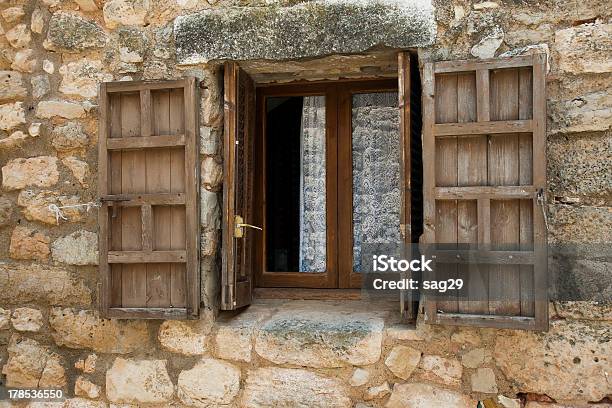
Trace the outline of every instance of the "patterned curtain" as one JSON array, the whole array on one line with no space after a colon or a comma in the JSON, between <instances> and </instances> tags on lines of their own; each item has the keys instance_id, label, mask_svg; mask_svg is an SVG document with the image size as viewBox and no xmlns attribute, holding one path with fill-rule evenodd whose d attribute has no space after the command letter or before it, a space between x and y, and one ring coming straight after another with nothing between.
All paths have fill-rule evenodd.
<instances>
[{"instance_id":1,"label":"patterned curtain","mask_svg":"<svg viewBox=\"0 0 612 408\"><path fill-rule=\"evenodd\" d=\"M363 244L394 244L400 242L400 207L401 203L400 186L400 152L398 96L397 92L377 93L357 94L353 96L352 113L353 206L353 267L356 272L361 271L361 252Z\"/></svg>"},{"instance_id":2,"label":"patterned curtain","mask_svg":"<svg viewBox=\"0 0 612 408\"><path fill-rule=\"evenodd\" d=\"M300 249L299 272L324 272L326 268L326 151L325 128L325 96L308 96L303 99L301 134L301 165L300 208Z\"/></svg>"}]
</instances>

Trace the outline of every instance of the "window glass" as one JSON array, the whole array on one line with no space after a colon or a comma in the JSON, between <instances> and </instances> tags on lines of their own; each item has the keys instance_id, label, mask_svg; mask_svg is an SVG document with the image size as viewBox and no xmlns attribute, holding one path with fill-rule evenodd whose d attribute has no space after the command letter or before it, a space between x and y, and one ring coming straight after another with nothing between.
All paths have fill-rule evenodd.
<instances>
[{"instance_id":1,"label":"window glass","mask_svg":"<svg viewBox=\"0 0 612 408\"><path fill-rule=\"evenodd\" d=\"M266 174L266 270L272 272L326 272L327 235L326 222L326 163L325 96L298 96L296 97L267 97L266 108L265 168Z\"/></svg>"}]
</instances>

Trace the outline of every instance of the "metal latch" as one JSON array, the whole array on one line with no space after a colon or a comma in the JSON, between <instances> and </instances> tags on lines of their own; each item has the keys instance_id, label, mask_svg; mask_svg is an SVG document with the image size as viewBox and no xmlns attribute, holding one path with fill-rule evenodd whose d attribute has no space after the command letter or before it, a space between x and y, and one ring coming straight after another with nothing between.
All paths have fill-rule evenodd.
<instances>
[{"instance_id":1,"label":"metal latch","mask_svg":"<svg viewBox=\"0 0 612 408\"><path fill-rule=\"evenodd\" d=\"M132 199L130 198L125 196L119 195L110 195L108 196L103 196L99 198L100 203L104 203L106 202L111 203L112 209L112 218L116 218L117 216L117 207L119 206L114 203L126 202L124 201L129 201Z\"/></svg>"},{"instance_id":2,"label":"metal latch","mask_svg":"<svg viewBox=\"0 0 612 408\"><path fill-rule=\"evenodd\" d=\"M261 231L264 230L260 227L246 223L244 223L244 221L243 217L239 215L235 215L234 224L234 237L237 238L242 238L244 235L244 231L243 229L244 227L256 229Z\"/></svg>"}]
</instances>

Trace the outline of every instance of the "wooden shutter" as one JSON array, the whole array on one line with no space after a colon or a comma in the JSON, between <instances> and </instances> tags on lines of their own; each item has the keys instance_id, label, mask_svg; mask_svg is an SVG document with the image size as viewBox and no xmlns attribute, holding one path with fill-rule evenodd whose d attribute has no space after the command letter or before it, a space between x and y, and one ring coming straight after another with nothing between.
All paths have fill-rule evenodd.
<instances>
[{"instance_id":1,"label":"wooden shutter","mask_svg":"<svg viewBox=\"0 0 612 408\"><path fill-rule=\"evenodd\" d=\"M546 330L548 326L546 264L546 232L543 207L546 184L545 126L545 55L537 55L478 61L453 61L424 64L423 99L424 242L436 245L438 277L469 277L465 296L442 300L428 299L425 306L425 320L432 323ZM466 274L468 260L475 261L477 273Z\"/></svg>"},{"instance_id":2,"label":"wooden shutter","mask_svg":"<svg viewBox=\"0 0 612 408\"><path fill-rule=\"evenodd\" d=\"M104 316L120 318L192 318L198 315L200 301L198 203L198 93L194 77L170 81L144 81L103 83L100 87L99 164L99 192L103 205L99 211L101 288L100 295L101 309Z\"/></svg>"},{"instance_id":3,"label":"wooden shutter","mask_svg":"<svg viewBox=\"0 0 612 408\"><path fill-rule=\"evenodd\" d=\"M248 223L253 223L253 186L254 182L253 149L255 125L255 88L252 80L235 62L227 62L225 66L224 79L224 182L223 207L222 294L221 309L232 310L251 304L253 281L253 240L261 236L259 231Z\"/></svg>"}]
</instances>

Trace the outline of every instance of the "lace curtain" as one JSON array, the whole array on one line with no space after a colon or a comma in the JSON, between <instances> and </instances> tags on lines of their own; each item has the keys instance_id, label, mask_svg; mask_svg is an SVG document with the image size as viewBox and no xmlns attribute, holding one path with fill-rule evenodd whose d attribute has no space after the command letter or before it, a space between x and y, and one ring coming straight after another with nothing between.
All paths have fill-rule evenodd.
<instances>
[{"instance_id":1,"label":"lace curtain","mask_svg":"<svg viewBox=\"0 0 612 408\"><path fill-rule=\"evenodd\" d=\"M300 221L300 247L299 272L324 272L326 268L326 153L325 126L325 96L309 96L303 98L301 134Z\"/></svg>"}]
</instances>

